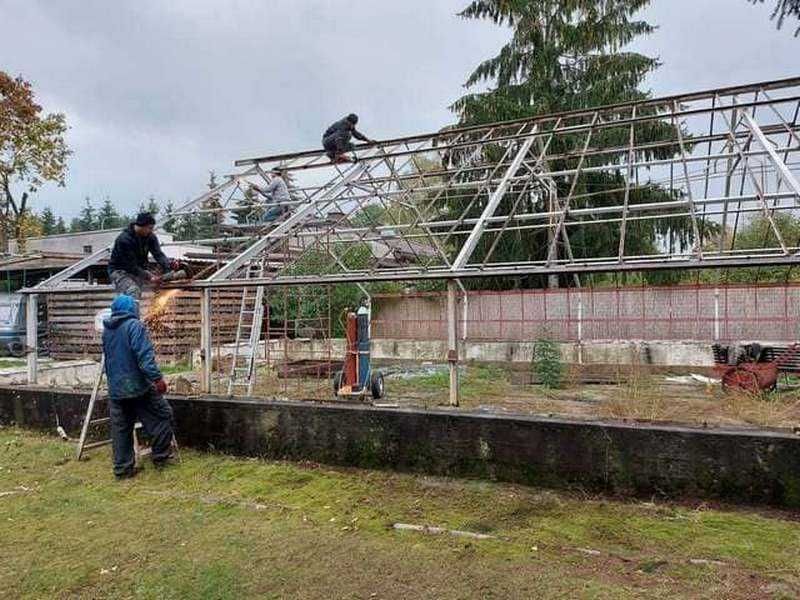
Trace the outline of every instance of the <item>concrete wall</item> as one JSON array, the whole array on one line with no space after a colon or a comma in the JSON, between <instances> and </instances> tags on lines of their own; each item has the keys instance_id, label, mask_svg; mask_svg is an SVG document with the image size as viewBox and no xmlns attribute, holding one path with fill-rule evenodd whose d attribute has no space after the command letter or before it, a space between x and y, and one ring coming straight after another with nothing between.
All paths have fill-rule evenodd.
<instances>
[{"instance_id":1,"label":"concrete wall","mask_svg":"<svg viewBox=\"0 0 800 600\"><path fill-rule=\"evenodd\" d=\"M647 342L635 341L599 341L582 343L558 343L565 362L573 364L596 365L628 365L635 364L661 366L710 367L714 364L710 344L703 342ZM374 339L372 343L372 358L379 360L442 362L446 361L447 350L445 341ZM519 365L531 363L535 342L476 342L468 341L460 343L460 356L462 360L480 362L507 363ZM330 356L337 360L344 356L344 339L326 340L289 340L286 344L286 356L291 360L318 359ZM284 358L284 341L273 339L270 351L273 357ZM221 349L221 357L232 353L232 346ZM195 364L199 366L199 352L195 351L193 358ZM258 353L264 356L263 341Z\"/></svg>"},{"instance_id":2,"label":"concrete wall","mask_svg":"<svg viewBox=\"0 0 800 600\"><path fill-rule=\"evenodd\" d=\"M438 475L492 479L530 485L569 488L642 496L695 497L800 508L800 437L788 433L600 423L438 410L415 410L236 399L171 397L180 444L248 456L309 460L332 464L391 469ZM0 424L14 424L54 431L57 413L60 423L75 436L89 395L43 389L15 387L0 389Z\"/></svg>"}]
</instances>

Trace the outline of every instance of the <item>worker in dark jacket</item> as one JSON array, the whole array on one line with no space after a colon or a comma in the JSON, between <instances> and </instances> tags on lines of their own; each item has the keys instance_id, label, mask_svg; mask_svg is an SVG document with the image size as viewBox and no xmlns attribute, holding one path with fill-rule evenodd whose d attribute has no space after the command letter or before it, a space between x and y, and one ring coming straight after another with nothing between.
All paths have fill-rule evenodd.
<instances>
[{"instance_id":1,"label":"worker in dark jacket","mask_svg":"<svg viewBox=\"0 0 800 600\"><path fill-rule=\"evenodd\" d=\"M171 444L173 439L172 410L163 396L167 389L163 376L156 363L154 349L144 325L139 319L137 301L130 296L120 295L112 303L110 317L104 320L104 329L102 339L108 388L114 473L119 480L135 475L135 460L132 435L135 423L139 421L152 441L152 460L156 466L163 466L171 457Z\"/></svg>"},{"instance_id":2,"label":"worker in dark jacket","mask_svg":"<svg viewBox=\"0 0 800 600\"><path fill-rule=\"evenodd\" d=\"M164 272L178 269L177 261L168 259L161 249L158 239L154 233L155 219L151 213L143 212L137 216L136 221L123 230L115 240L108 267L109 276L117 294L125 294L140 300L144 283L149 282L153 284L160 284L160 276L153 274L147 270L148 262L148 253L152 255Z\"/></svg>"},{"instance_id":3,"label":"worker in dark jacket","mask_svg":"<svg viewBox=\"0 0 800 600\"><path fill-rule=\"evenodd\" d=\"M376 143L360 132L355 127L358 121L358 116L352 113L344 118L332 124L323 134L322 143L327 155L332 162L355 162L356 157L348 158L345 153L353 150L354 146L350 141L352 137L368 143Z\"/></svg>"}]
</instances>

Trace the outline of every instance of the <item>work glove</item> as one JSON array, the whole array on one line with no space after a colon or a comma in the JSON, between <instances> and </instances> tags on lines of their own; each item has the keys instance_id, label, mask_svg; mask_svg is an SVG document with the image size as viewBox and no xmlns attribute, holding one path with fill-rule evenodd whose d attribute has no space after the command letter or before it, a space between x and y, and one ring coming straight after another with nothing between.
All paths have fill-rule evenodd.
<instances>
[{"instance_id":1,"label":"work glove","mask_svg":"<svg viewBox=\"0 0 800 600\"><path fill-rule=\"evenodd\" d=\"M168 387L166 382L162 377L153 383L156 392L162 395L166 394Z\"/></svg>"},{"instance_id":2,"label":"work glove","mask_svg":"<svg viewBox=\"0 0 800 600\"><path fill-rule=\"evenodd\" d=\"M171 270L175 271L179 270L180 266L179 260L175 259L171 259L169 263L169 266Z\"/></svg>"}]
</instances>

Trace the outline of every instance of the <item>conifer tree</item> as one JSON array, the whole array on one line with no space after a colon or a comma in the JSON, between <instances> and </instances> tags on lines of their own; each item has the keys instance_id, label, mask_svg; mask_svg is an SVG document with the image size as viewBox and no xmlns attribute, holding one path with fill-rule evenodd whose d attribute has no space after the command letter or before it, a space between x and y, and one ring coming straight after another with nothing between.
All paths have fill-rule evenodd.
<instances>
[{"instance_id":1,"label":"conifer tree","mask_svg":"<svg viewBox=\"0 0 800 600\"><path fill-rule=\"evenodd\" d=\"M472 0L459 15L468 19L488 19L498 25L510 28L511 38L496 55L479 64L466 81L466 88L489 85L489 90L467 93L451 106L463 126L529 117L551 113L647 99L650 94L642 88L645 77L659 66L658 59L625 49L629 43L652 32L654 26L637 17L637 13L649 4L650 0ZM689 219L677 219L630 223L626 231L626 254L645 254L658 252L666 239L671 240L674 249L685 249L692 244ZM605 171L581 174L576 194L580 199L571 206L588 208L621 204L625 178L622 172ZM541 228L504 235L494 251L492 261L536 261L545 259L549 247L548 232ZM577 228L569 236L575 258L615 255L619 246L619 225L612 223L607 225ZM672 124L665 122L635 128L636 142L674 140L675 134ZM674 200L670 191L655 186L632 189L630 203ZM558 137L549 148L550 155L580 150L586 134ZM545 285L544 279L530 278L474 283L480 285L537 287ZM625 145L628 140L618 140L622 127L595 134L593 144ZM572 182L568 177L554 177L560 199L567 195ZM494 239L484 235L473 256L478 259L484 256ZM516 199L510 191L503 199L497 214L506 214ZM670 157L678 149L670 145L651 152L649 156ZM469 201L464 200L449 207L450 217L459 216ZM544 197L538 197L530 210L548 211ZM549 169L570 168L567 163L550 162ZM477 216L483 207L476 205L469 216ZM650 274L650 278L664 278L664 274Z\"/></svg>"},{"instance_id":2,"label":"conifer tree","mask_svg":"<svg viewBox=\"0 0 800 600\"><path fill-rule=\"evenodd\" d=\"M56 233L57 222L54 213L50 207L45 207L40 215L40 219L43 235L51 235Z\"/></svg>"}]
</instances>

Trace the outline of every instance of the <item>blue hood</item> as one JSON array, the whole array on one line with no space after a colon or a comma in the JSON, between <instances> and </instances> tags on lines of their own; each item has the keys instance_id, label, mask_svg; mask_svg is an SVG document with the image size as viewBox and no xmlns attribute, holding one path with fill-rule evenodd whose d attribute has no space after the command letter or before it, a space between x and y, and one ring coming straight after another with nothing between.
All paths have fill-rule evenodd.
<instances>
[{"instance_id":1,"label":"blue hood","mask_svg":"<svg viewBox=\"0 0 800 600\"><path fill-rule=\"evenodd\" d=\"M112 315L108 318L104 319L103 323L105 328L113 329L117 328L121 323L130 318L139 318L138 304L135 299L130 296L122 294L116 297L111 305Z\"/></svg>"},{"instance_id":2,"label":"blue hood","mask_svg":"<svg viewBox=\"0 0 800 600\"><path fill-rule=\"evenodd\" d=\"M110 329L116 329L120 324L129 319L138 319L138 315L132 312L126 312L118 312L114 313L109 317L103 320L103 324L105 328Z\"/></svg>"}]
</instances>

